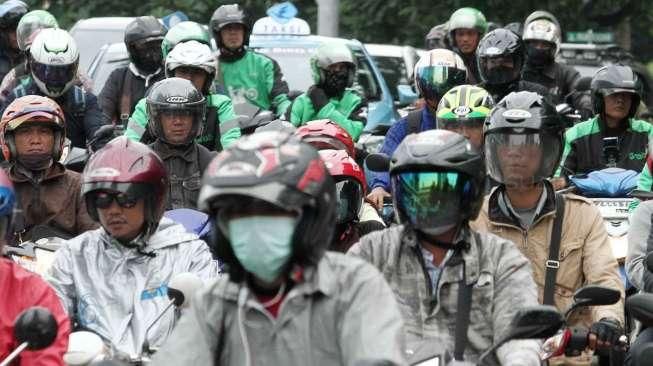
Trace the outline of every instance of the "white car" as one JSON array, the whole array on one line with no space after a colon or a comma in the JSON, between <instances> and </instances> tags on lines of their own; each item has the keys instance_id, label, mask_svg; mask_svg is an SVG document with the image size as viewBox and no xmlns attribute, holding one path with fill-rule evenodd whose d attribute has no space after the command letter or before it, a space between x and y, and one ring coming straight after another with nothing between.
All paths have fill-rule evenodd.
<instances>
[{"instance_id":1,"label":"white car","mask_svg":"<svg viewBox=\"0 0 653 366\"><path fill-rule=\"evenodd\" d=\"M79 65L81 70L85 72L89 71L90 64L103 45L124 41L124 31L127 25L136 18L132 17L98 17L93 18L83 19L76 22L70 30L70 34L75 40L80 51L80 60Z\"/></svg>"}]
</instances>

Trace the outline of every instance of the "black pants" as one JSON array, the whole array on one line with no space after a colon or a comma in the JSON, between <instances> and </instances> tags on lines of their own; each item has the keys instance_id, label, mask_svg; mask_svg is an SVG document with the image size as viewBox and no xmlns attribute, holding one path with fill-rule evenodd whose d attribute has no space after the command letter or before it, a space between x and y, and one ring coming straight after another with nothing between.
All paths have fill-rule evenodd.
<instances>
[{"instance_id":1,"label":"black pants","mask_svg":"<svg viewBox=\"0 0 653 366\"><path fill-rule=\"evenodd\" d=\"M635 360L633 355L637 354L638 350L641 350L645 345L653 343L653 328L647 328L642 331L632 343L629 351L626 356L624 365L629 366L642 365L646 364L650 364L651 360L638 360L640 361L639 365Z\"/></svg>"}]
</instances>

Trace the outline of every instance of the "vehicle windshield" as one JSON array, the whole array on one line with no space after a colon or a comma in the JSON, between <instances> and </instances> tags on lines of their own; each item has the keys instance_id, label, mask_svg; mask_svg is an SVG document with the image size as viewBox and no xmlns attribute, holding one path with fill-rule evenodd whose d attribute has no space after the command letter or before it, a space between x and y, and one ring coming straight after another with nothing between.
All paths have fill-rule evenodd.
<instances>
[{"instance_id":1,"label":"vehicle windshield","mask_svg":"<svg viewBox=\"0 0 653 366\"><path fill-rule=\"evenodd\" d=\"M373 56L374 59L389 88L394 100L398 100L399 98L397 92L397 85L404 84L410 84L406 77L407 73L405 61L402 57L380 56Z\"/></svg>"},{"instance_id":2,"label":"vehicle windshield","mask_svg":"<svg viewBox=\"0 0 653 366\"><path fill-rule=\"evenodd\" d=\"M103 52L99 55L100 59L95 62L93 68L89 72L89 77L94 81L94 93L99 94L112 72L119 67L127 66L129 63L129 59L125 50L123 53L117 53Z\"/></svg>"},{"instance_id":3,"label":"vehicle windshield","mask_svg":"<svg viewBox=\"0 0 653 366\"><path fill-rule=\"evenodd\" d=\"M317 49L316 47L256 47L255 50L272 58L278 63L291 90L305 91L313 84L313 80L310 65L310 59ZM357 63L357 79L353 87L359 91L363 97L369 100L380 100L381 96L381 90L372 70L372 68L363 52L360 48L353 48L352 51Z\"/></svg>"}]
</instances>

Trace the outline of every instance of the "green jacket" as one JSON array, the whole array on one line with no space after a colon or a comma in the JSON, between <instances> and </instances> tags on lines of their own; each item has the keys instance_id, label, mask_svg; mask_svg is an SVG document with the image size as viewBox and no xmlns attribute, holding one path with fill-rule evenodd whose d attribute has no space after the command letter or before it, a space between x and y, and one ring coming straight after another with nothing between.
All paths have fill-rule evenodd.
<instances>
[{"instance_id":1,"label":"green jacket","mask_svg":"<svg viewBox=\"0 0 653 366\"><path fill-rule=\"evenodd\" d=\"M264 55L248 50L243 57L234 61L219 60L219 74L216 82L227 92L234 104L249 102L264 110L271 110L278 116L284 115L291 103L287 96L289 89L278 64L272 59Z\"/></svg>"},{"instance_id":2,"label":"green jacket","mask_svg":"<svg viewBox=\"0 0 653 366\"><path fill-rule=\"evenodd\" d=\"M331 98L328 104L316 112L314 107L308 95L304 93L296 98L291 107L290 122L297 127L307 123L309 121L323 119L330 119L345 129L350 134L354 141L357 141L363 130L365 121L364 119L358 116L364 105L361 97L351 90L346 90L341 99Z\"/></svg>"},{"instance_id":3,"label":"green jacket","mask_svg":"<svg viewBox=\"0 0 653 366\"><path fill-rule=\"evenodd\" d=\"M207 117L212 115L211 120L215 121L216 127L219 132L220 138L218 140L214 129L204 126L202 133L195 141L204 146L210 150L220 150L227 147L241 136L240 128L235 123L235 115L231 101L227 96L216 94L209 94L207 97ZM141 141L146 132L148 120L146 105L146 98L142 98L137 104L133 113L130 118L126 129L124 135L130 139L148 143L153 141Z\"/></svg>"}]
</instances>

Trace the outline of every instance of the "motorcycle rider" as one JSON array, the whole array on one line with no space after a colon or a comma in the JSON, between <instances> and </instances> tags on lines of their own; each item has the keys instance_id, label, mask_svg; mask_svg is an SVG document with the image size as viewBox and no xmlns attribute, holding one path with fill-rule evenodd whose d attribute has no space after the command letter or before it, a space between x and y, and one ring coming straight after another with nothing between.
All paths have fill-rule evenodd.
<instances>
[{"instance_id":1,"label":"motorcycle rider","mask_svg":"<svg viewBox=\"0 0 653 366\"><path fill-rule=\"evenodd\" d=\"M457 54L449 50L435 49L422 56L415 66L414 72L416 89L425 101L425 107L411 112L404 118L393 124L387 132L382 146L379 152L391 156L397 147L407 135L436 128L436 121L435 117L438 104L443 95L453 87L464 84L468 74L463 61ZM387 172L372 172L370 184L371 191L366 198L379 210L383 205L383 197L390 197L390 179ZM446 75L446 78L441 78L440 75Z\"/></svg>"},{"instance_id":2,"label":"motorcycle rider","mask_svg":"<svg viewBox=\"0 0 653 366\"><path fill-rule=\"evenodd\" d=\"M431 50L439 48L449 49L447 33L449 27L447 23L443 23L435 26L431 28L429 32L425 37L425 50Z\"/></svg>"},{"instance_id":3,"label":"motorcycle rider","mask_svg":"<svg viewBox=\"0 0 653 366\"><path fill-rule=\"evenodd\" d=\"M441 352L455 350L454 360L476 364L480 354L491 347L509 328L509 323L519 308L537 304L536 290L528 261L510 242L496 236L470 229L468 222L476 217L481 205L484 191L485 169L483 157L462 135L446 130L431 130L407 136L396 149L389 164L395 210L400 225L366 235L349 250L348 254L361 257L371 262L383 273L398 299L406 325L405 332L408 344L421 343L442 347ZM518 345L509 343L499 348L496 355L501 365L540 365L538 354L539 341L520 341ZM471 303L469 314L458 314L461 302ZM468 329L455 329L466 322L456 320L461 317L472 317ZM467 335L463 342L455 342L454 332Z\"/></svg>"},{"instance_id":4,"label":"motorcycle rider","mask_svg":"<svg viewBox=\"0 0 653 366\"><path fill-rule=\"evenodd\" d=\"M126 127L129 117L133 112L137 102L144 96L153 84L165 78L161 44L166 33L166 29L154 16L142 16L136 18L125 27L124 42L128 50L130 61L129 65L115 69L109 76L99 96L99 103L104 113L109 117L113 124L118 124Z\"/></svg>"},{"instance_id":5,"label":"motorcycle rider","mask_svg":"<svg viewBox=\"0 0 653 366\"><path fill-rule=\"evenodd\" d=\"M367 105L363 100L353 89L349 89L354 83L356 72L356 65L350 50L346 45L334 44L325 44L320 46L310 61L314 84L307 91L296 98L290 108L289 119L295 126L301 126L309 121L321 119L330 119L347 131L354 141L358 140L366 122Z\"/></svg>"},{"instance_id":6,"label":"motorcycle rider","mask_svg":"<svg viewBox=\"0 0 653 366\"><path fill-rule=\"evenodd\" d=\"M208 246L195 235L187 232L183 226L163 217L168 187L168 179L164 164L158 156L145 145L119 136L92 155L84 170L82 190L88 212L103 227L78 235L57 251L54 261L46 276L69 313L80 326L96 333L114 350L129 355L139 355L146 340L153 346L162 345L176 322L174 312L168 312L148 331L148 327L168 304L167 284L175 274L191 272L206 280L214 276L217 271Z\"/></svg>"},{"instance_id":7,"label":"motorcycle rider","mask_svg":"<svg viewBox=\"0 0 653 366\"><path fill-rule=\"evenodd\" d=\"M80 174L67 169L59 162L62 152L67 127L64 114L58 104L49 98L35 95L28 95L15 100L6 108L0 121L0 144L5 160L9 163L8 174L15 187L19 210L13 228L10 244L20 243L24 240L36 240L43 236L42 232L55 232L51 236L68 238L97 227L86 211L80 192L81 180Z\"/></svg>"},{"instance_id":8,"label":"motorcycle rider","mask_svg":"<svg viewBox=\"0 0 653 366\"><path fill-rule=\"evenodd\" d=\"M483 136L483 126L486 118L489 114L494 105L494 102L489 94L482 88L470 85L461 85L453 88L444 94L438 105L436 116L438 128L455 132L465 136L476 149L482 150Z\"/></svg>"},{"instance_id":9,"label":"motorcycle rider","mask_svg":"<svg viewBox=\"0 0 653 366\"><path fill-rule=\"evenodd\" d=\"M252 104L263 110L270 110L278 117L284 116L291 103L288 97L289 89L279 65L271 58L248 49L250 34L251 30L244 11L238 4L229 4L218 7L213 14L210 21L210 28L219 51L219 73L217 77L218 82L236 105L247 103Z\"/></svg>"},{"instance_id":10,"label":"motorcycle rider","mask_svg":"<svg viewBox=\"0 0 653 366\"><path fill-rule=\"evenodd\" d=\"M169 175L169 193L166 205L166 210L182 208L196 208L201 182L201 176L216 153L209 150L195 141L201 130L206 107L206 98L189 80L173 77L161 81L155 84L146 98L149 119L148 127L155 140L150 146L159 156L163 160Z\"/></svg>"},{"instance_id":11,"label":"motorcycle rider","mask_svg":"<svg viewBox=\"0 0 653 366\"><path fill-rule=\"evenodd\" d=\"M573 175L582 174L612 166L637 171L641 171L645 165L648 142L653 135L653 125L642 120L634 119L635 113L641 98L641 85L636 73L628 66L610 65L598 70L591 82L592 102L595 116L591 119L577 124L565 132L565 142L561 165L556 175L563 178ZM556 182L560 187L563 183L562 179ZM612 138L613 142L608 141Z\"/></svg>"},{"instance_id":12,"label":"motorcycle rider","mask_svg":"<svg viewBox=\"0 0 653 366\"><path fill-rule=\"evenodd\" d=\"M567 102L581 113L584 119L590 118L592 114L592 106L588 98L584 98L584 94L577 91L577 84L580 79L580 74L572 66L561 64L555 61L555 57L559 50L561 41L561 31L560 26L556 18L548 12L539 10L534 12L526 19L522 38L526 49L526 57L522 75L523 80L540 84L547 88L556 104Z\"/></svg>"},{"instance_id":13,"label":"motorcycle rider","mask_svg":"<svg viewBox=\"0 0 653 366\"><path fill-rule=\"evenodd\" d=\"M519 92L510 94L497 104L486 122L484 137L485 154L489 175L499 184L485 200L479 216L472 224L473 228L493 233L516 244L517 248L528 258L533 267L533 272L540 302L549 305L554 305L563 312L572 304L574 292L583 286L589 284L605 286L622 291L622 300L613 305L594 307L590 311L573 313L567 322L569 326L582 325L590 328L589 348L593 349L613 346L623 333L624 316L623 309L623 287L601 214L590 200L571 194L557 194L547 179L558 165L562 153L563 135L565 124L552 105L540 95L530 92ZM588 365L587 354L575 361Z\"/></svg>"},{"instance_id":14,"label":"motorcycle rider","mask_svg":"<svg viewBox=\"0 0 653 366\"><path fill-rule=\"evenodd\" d=\"M92 140L95 132L103 125L107 124L108 120L99 107L96 96L75 85L77 77L79 54L75 41L66 30L50 28L41 30L37 35L29 49L29 56L28 61L31 77L26 82L19 85L9 94L2 108L3 111L14 99L27 95L38 95L50 97L59 104L64 112L66 123L66 136L71 142L72 146L86 148L87 141Z\"/></svg>"},{"instance_id":15,"label":"motorcycle rider","mask_svg":"<svg viewBox=\"0 0 653 366\"><path fill-rule=\"evenodd\" d=\"M548 98L551 98L546 88L539 84L526 81L521 79L521 74L524 61L524 48L522 40L513 32L507 29L499 28L488 33L482 38L476 52L479 72L482 82L478 85L487 91L492 96L493 100L497 103L507 95L512 92L523 91L528 91L535 92Z\"/></svg>"},{"instance_id":16,"label":"motorcycle rider","mask_svg":"<svg viewBox=\"0 0 653 366\"><path fill-rule=\"evenodd\" d=\"M0 80L15 66L21 62L23 58L23 53L19 50L16 38L16 28L21 17L28 12L28 6L23 1L17 0L8 0L0 4Z\"/></svg>"},{"instance_id":17,"label":"motorcycle rider","mask_svg":"<svg viewBox=\"0 0 653 366\"><path fill-rule=\"evenodd\" d=\"M196 138L197 142L212 151L219 151L230 144L241 136L241 131L235 120L233 106L228 96L212 93L210 89L217 71L215 59L209 46L196 41L191 40L177 44L167 56L165 67L166 77L180 77L191 81L194 85L206 98L206 104L205 113L202 118L201 134ZM149 120L145 97L138 102L124 135L131 139L146 142L153 140L153 136L145 132L147 128Z\"/></svg>"},{"instance_id":18,"label":"motorcycle rider","mask_svg":"<svg viewBox=\"0 0 653 366\"><path fill-rule=\"evenodd\" d=\"M189 310L182 318L169 341L155 356L153 362L158 365L209 365L218 362L222 365L403 365L401 316L390 289L378 272L365 262L339 253L325 251L331 242L336 214L336 200L334 183L316 150L291 135L275 131L267 131L245 136L215 158L205 173L198 206L210 214L215 222L214 245L218 255L225 263L226 273L196 295Z\"/></svg>"},{"instance_id":19,"label":"motorcycle rider","mask_svg":"<svg viewBox=\"0 0 653 366\"><path fill-rule=\"evenodd\" d=\"M363 211L364 199L367 185L364 172L350 155L344 150L327 150L319 150L320 155L336 184L336 193L337 197L335 231L330 250L345 252L362 237L371 232L385 228L383 221L377 215L373 218L361 220L360 215Z\"/></svg>"},{"instance_id":20,"label":"motorcycle rider","mask_svg":"<svg viewBox=\"0 0 653 366\"><path fill-rule=\"evenodd\" d=\"M452 48L463 60L468 73L467 77L469 84L478 84L481 80L476 59L476 52L479 42L488 30L488 25L485 17L479 10L469 7L465 7L457 10L452 14L448 22L448 41Z\"/></svg>"},{"instance_id":21,"label":"motorcycle rider","mask_svg":"<svg viewBox=\"0 0 653 366\"><path fill-rule=\"evenodd\" d=\"M4 297L0 304L0 360L4 360L11 352L19 346L14 336L14 322L21 312L33 306L44 307L52 313L58 326L57 335L52 345L40 351L24 351L12 365L28 366L26 365L64 366L63 355L67 351L68 339L70 332L70 321L57 296L51 287L36 274L32 273L3 257L2 258L3 248L6 244L6 238L10 236L16 198L12 183L4 171L0 170L0 294Z\"/></svg>"}]
</instances>

